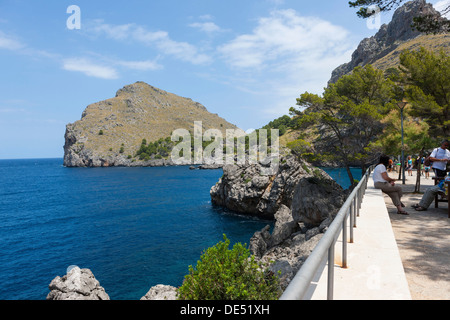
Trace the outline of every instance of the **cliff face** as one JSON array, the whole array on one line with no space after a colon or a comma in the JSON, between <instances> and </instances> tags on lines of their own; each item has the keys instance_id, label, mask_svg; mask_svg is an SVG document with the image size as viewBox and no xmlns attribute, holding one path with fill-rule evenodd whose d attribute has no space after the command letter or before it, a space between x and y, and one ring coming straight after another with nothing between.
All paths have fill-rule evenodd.
<instances>
[{"instance_id":1,"label":"cliff face","mask_svg":"<svg viewBox=\"0 0 450 320\"><path fill-rule=\"evenodd\" d=\"M400 46L422 35L421 33L412 29L413 19L415 17L426 15L441 15L431 5L424 0L416 0L408 2L404 5L396 10L390 23L382 25L380 29L373 37L363 39L353 54L350 62L340 66L333 71L329 83L335 83L340 77L349 73L356 67L374 63L391 53ZM425 36L428 39L435 39L436 35L434 38Z\"/></svg>"},{"instance_id":2,"label":"cliff face","mask_svg":"<svg viewBox=\"0 0 450 320\"><path fill-rule=\"evenodd\" d=\"M218 116L207 111L205 107L199 103L159 89L142 82L136 82L117 91L116 96L110 99L89 105L82 114L82 119L66 126L64 153L64 165L68 167L105 166L138 166L165 165L170 164L170 160L160 160L141 161L134 157L143 139L151 142L169 137L175 129L185 129L193 131L195 121L202 121L203 131L212 128L221 130L225 135L225 129L236 129L236 127Z\"/></svg>"}]
</instances>

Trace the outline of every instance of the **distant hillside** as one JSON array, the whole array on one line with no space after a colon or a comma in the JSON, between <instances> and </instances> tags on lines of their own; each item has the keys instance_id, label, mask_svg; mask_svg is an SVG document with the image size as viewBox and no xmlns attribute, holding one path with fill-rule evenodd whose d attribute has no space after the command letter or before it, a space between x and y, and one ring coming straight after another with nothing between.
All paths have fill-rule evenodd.
<instances>
[{"instance_id":1,"label":"distant hillside","mask_svg":"<svg viewBox=\"0 0 450 320\"><path fill-rule=\"evenodd\" d=\"M432 5L423 0L416 0L408 2L396 10L390 23L382 25L379 31L372 37L363 39L353 54L351 61L338 67L333 71L329 83L334 83L342 76L351 72L355 67L370 64L378 68L385 70L389 68L398 65L398 58L401 52L406 49L415 49L421 46L437 51L441 48L450 52L450 38L449 34L425 35L417 31L412 29L413 18L424 15L439 15Z\"/></svg>"},{"instance_id":2,"label":"distant hillside","mask_svg":"<svg viewBox=\"0 0 450 320\"><path fill-rule=\"evenodd\" d=\"M175 129L185 129L194 132L194 121L202 121L204 131L211 128L220 129L224 134L226 129L236 129L237 127L215 114L210 113L203 105L188 98L184 98L159 89L142 82L136 82L119 90L114 98L92 104L85 109L80 120L66 126L64 157L64 165L69 167L90 166L112 166L149 165L135 157L143 139L148 142L152 142L169 137Z\"/></svg>"}]
</instances>

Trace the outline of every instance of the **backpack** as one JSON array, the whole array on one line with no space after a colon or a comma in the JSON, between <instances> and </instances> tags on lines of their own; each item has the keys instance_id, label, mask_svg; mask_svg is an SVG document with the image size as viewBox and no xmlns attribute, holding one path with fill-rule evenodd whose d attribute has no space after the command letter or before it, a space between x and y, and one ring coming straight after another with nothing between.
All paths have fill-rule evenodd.
<instances>
[{"instance_id":1,"label":"backpack","mask_svg":"<svg viewBox=\"0 0 450 320\"><path fill-rule=\"evenodd\" d=\"M431 153L429 156L425 158L424 165L425 166L430 167L432 165L432 161L430 159Z\"/></svg>"},{"instance_id":2,"label":"backpack","mask_svg":"<svg viewBox=\"0 0 450 320\"><path fill-rule=\"evenodd\" d=\"M427 157L426 157L424 162L424 166L429 167L433 164L432 163L430 159L430 156L429 156Z\"/></svg>"}]
</instances>

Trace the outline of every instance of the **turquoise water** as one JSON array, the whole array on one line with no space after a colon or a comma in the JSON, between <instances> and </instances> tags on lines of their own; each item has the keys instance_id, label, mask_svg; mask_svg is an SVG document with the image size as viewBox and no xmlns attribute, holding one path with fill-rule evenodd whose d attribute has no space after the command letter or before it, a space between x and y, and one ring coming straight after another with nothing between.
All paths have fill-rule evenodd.
<instances>
[{"instance_id":1,"label":"turquoise water","mask_svg":"<svg viewBox=\"0 0 450 320\"><path fill-rule=\"evenodd\" d=\"M348 189L351 185L349 176L348 175L346 170L342 168L321 168L329 174L331 178L332 178L340 184L344 189ZM361 168L350 168L350 170L352 174L354 179L359 180L360 180L362 176L362 172Z\"/></svg>"},{"instance_id":2,"label":"turquoise water","mask_svg":"<svg viewBox=\"0 0 450 320\"><path fill-rule=\"evenodd\" d=\"M253 234L271 222L241 216L213 206L210 201L209 190L221 177L222 170L190 170L186 167L136 168L66 168L62 166L62 159L40 159L36 160L0 160L0 300L44 300L49 291L47 287L54 277L65 275L68 267L72 265L90 269L113 300L138 300L153 286L159 284L180 286L190 264L194 266L204 250L222 240L225 233L232 242L248 243ZM339 174L331 172L338 178Z\"/></svg>"}]
</instances>

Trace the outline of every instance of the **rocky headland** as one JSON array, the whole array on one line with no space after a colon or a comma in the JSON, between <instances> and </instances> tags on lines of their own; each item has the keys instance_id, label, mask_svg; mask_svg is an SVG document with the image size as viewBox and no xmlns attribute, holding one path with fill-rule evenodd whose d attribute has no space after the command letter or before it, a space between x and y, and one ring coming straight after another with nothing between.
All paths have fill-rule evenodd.
<instances>
[{"instance_id":1,"label":"rocky headland","mask_svg":"<svg viewBox=\"0 0 450 320\"><path fill-rule=\"evenodd\" d=\"M152 166L167 166L174 165L169 157L159 159L155 158L144 160L136 156L143 140L154 142L160 139L170 138L174 130L184 129L194 133L194 121L202 121L202 130L219 129L225 137L226 129L238 129L235 125L231 124L216 114L211 113L201 104L190 99L179 96L154 87L146 83L138 81L117 91L115 97L89 105L84 111L81 119L66 126L64 152L64 166L69 167Z\"/></svg>"}]
</instances>

